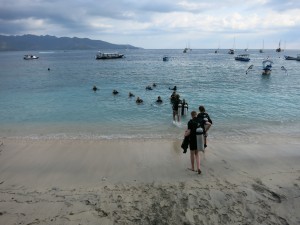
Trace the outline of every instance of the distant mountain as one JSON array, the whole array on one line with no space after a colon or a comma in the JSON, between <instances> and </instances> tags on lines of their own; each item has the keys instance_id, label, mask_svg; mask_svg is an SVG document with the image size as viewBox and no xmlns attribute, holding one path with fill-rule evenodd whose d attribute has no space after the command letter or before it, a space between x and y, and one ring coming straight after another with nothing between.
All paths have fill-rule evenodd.
<instances>
[{"instance_id":1,"label":"distant mountain","mask_svg":"<svg viewBox=\"0 0 300 225\"><path fill-rule=\"evenodd\" d=\"M13 36L8 36L0 35L0 51L15 51L38 50L82 50L95 49L99 50L106 49L140 49L131 45L120 45L114 44L99 40L93 40L86 38L79 38L75 37L71 38L67 37L60 37L60 38L53 36L48 35L42 36L31 35Z\"/></svg>"}]
</instances>

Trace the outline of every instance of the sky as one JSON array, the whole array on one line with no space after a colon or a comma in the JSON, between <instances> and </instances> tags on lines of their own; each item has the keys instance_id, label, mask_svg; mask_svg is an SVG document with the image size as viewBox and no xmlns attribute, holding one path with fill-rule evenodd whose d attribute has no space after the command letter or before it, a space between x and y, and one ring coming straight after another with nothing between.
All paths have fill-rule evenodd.
<instances>
[{"instance_id":1,"label":"sky","mask_svg":"<svg viewBox=\"0 0 300 225\"><path fill-rule=\"evenodd\" d=\"M21 35L25 34L42 35L51 35L59 37L70 37L87 38L109 42L115 44L128 44L147 49L181 49L187 47L194 49L215 49L219 47L223 49L233 48L240 49L260 49L264 45L264 49L276 49L281 41L281 48L292 49L300 49L300 0L0 0L0 35Z\"/></svg>"}]
</instances>

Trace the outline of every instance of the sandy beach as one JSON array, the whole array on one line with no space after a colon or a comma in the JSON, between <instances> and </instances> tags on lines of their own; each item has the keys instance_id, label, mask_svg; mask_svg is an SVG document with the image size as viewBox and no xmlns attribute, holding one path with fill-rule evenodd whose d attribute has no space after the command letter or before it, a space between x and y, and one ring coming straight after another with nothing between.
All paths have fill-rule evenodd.
<instances>
[{"instance_id":1,"label":"sandy beach","mask_svg":"<svg viewBox=\"0 0 300 225\"><path fill-rule=\"evenodd\" d=\"M186 169L190 166L189 153L183 155L179 140L35 140L0 138L0 224L10 225L57 224L83 225L94 224L108 225L113 224L247 224L300 224L300 141L296 138L270 138L260 142L246 143L225 142L218 140L211 140L205 154L201 153L201 175Z\"/></svg>"}]
</instances>

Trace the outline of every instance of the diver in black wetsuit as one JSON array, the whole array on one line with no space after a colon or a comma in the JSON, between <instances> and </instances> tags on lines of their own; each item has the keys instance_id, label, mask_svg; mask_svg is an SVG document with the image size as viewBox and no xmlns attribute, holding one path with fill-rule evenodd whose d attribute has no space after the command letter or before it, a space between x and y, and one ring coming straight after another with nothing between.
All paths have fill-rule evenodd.
<instances>
[{"instance_id":1,"label":"diver in black wetsuit","mask_svg":"<svg viewBox=\"0 0 300 225\"><path fill-rule=\"evenodd\" d=\"M98 89L95 85L94 85L92 89L95 93Z\"/></svg>"}]
</instances>

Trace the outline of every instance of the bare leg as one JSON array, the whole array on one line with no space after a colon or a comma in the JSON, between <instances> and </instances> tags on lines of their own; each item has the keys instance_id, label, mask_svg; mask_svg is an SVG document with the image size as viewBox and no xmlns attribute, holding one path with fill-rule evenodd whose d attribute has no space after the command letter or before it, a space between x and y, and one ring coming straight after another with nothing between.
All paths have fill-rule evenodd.
<instances>
[{"instance_id":1,"label":"bare leg","mask_svg":"<svg viewBox=\"0 0 300 225\"><path fill-rule=\"evenodd\" d=\"M198 175L199 174L201 174L200 165L200 155L198 150L195 150L195 155L197 166Z\"/></svg>"},{"instance_id":2,"label":"bare leg","mask_svg":"<svg viewBox=\"0 0 300 225\"><path fill-rule=\"evenodd\" d=\"M191 149L190 154L191 168L192 171L194 171L194 159L195 161L194 156L194 152L196 151L192 150Z\"/></svg>"}]
</instances>

